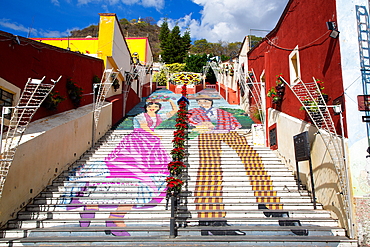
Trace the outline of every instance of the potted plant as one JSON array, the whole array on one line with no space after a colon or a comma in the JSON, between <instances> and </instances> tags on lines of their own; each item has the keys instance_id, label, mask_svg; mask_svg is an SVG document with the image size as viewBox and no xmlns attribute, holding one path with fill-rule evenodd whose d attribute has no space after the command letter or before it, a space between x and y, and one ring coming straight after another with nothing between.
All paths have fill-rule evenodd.
<instances>
[{"instance_id":1,"label":"potted plant","mask_svg":"<svg viewBox=\"0 0 370 247\"><path fill-rule=\"evenodd\" d=\"M329 96L325 93L323 91L325 88L323 84L325 83L319 79L316 79L316 81L317 87L318 87L321 94L326 104L327 102L328 104L329 98Z\"/></svg>"},{"instance_id":2,"label":"potted plant","mask_svg":"<svg viewBox=\"0 0 370 247\"><path fill-rule=\"evenodd\" d=\"M68 95L72 102L75 107L75 108L79 107L81 100L83 96L83 91L82 87L81 87L74 82L73 82L71 78L67 78L67 85L66 83L67 91Z\"/></svg>"},{"instance_id":3,"label":"potted plant","mask_svg":"<svg viewBox=\"0 0 370 247\"><path fill-rule=\"evenodd\" d=\"M272 98L272 102L275 104L278 104L282 102L283 97L285 90L285 85L281 79L282 74L278 75L277 74L276 85L277 86L270 88L270 89L267 94L267 98L268 97Z\"/></svg>"},{"instance_id":4,"label":"potted plant","mask_svg":"<svg viewBox=\"0 0 370 247\"><path fill-rule=\"evenodd\" d=\"M176 194L180 193L183 183L181 180L172 176L171 176L166 179L167 185L167 193L170 194L171 194L172 191Z\"/></svg>"},{"instance_id":5,"label":"potted plant","mask_svg":"<svg viewBox=\"0 0 370 247\"><path fill-rule=\"evenodd\" d=\"M65 96L61 96L58 91L54 91L56 92L50 92L42 104L42 106L49 110L53 111L57 110L57 108L58 104L65 100L66 98Z\"/></svg>"},{"instance_id":6,"label":"potted plant","mask_svg":"<svg viewBox=\"0 0 370 247\"><path fill-rule=\"evenodd\" d=\"M120 86L119 81L117 78L115 78L112 84L113 88L114 88L115 92L119 89Z\"/></svg>"},{"instance_id":7,"label":"potted plant","mask_svg":"<svg viewBox=\"0 0 370 247\"><path fill-rule=\"evenodd\" d=\"M186 167L182 161L173 161L168 164L168 170L169 170L171 175L180 175L183 169L186 168Z\"/></svg>"},{"instance_id":8,"label":"potted plant","mask_svg":"<svg viewBox=\"0 0 370 247\"><path fill-rule=\"evenodd\" d=\"M234 69L233 65L230 65L229 73L231 77L232 76L234 75Z\"/></svg>"}]
</instances>

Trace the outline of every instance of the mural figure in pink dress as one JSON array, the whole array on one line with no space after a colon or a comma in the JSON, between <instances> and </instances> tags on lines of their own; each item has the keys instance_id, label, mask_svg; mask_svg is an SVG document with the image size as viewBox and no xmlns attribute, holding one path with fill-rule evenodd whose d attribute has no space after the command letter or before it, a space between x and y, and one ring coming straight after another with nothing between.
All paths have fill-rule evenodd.
<instances>
[{"instance_id":1,"label":"mural figure in pink dress","mask_svg":"<svg viewBox=\"0 0 370 247\"><path fill-rule=\"evenodd\" d=\"M166 193L166 184L165 180L169 173L167 169L167 165L172 159L161 143L161 136L154 132L155 128L159 126L164 121L173 116L178 110L176 105L172 100L168 100L172 107L172 111L165 113L159 113L162 106L158 101L147 102L145 106L145 112L138 115L133 119L133 123L134 129L132 133L125 137L118 145L105 159L105 163L109 173L104 176L104 180L113 180L114 182L89 183L89 186L96 187L96 190L107 191L112 187L119 197L120 184L131 185L137 188L137 196L135 199L115 198L113 197L102 201L89 198L89 205L85 205L85 212L81 214L81 218L90 219L95 217L94 210L104 209L108 208L112 210L109 217L112 221L106 221L106 227L125 227L126 225L123 219L127 212L132 209L144 209L154 207L162 201ZM112 231L106 232L118 236L131 236L128 232L122 230ZM80 221L80 225L84 227L88 227L91 221Z\"/></svg>"}]
</instances>

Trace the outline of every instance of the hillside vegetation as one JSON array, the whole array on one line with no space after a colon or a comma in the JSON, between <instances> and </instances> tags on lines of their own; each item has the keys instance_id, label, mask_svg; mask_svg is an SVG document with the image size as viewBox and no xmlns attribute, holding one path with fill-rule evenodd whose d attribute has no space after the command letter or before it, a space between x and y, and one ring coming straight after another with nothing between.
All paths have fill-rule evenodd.
<instances>
[{"instance_id":1,"label":"hillside vegetation","mask_svg":"<svg viewBox=\"0 0 370 247\"><path fill-rule=\"evenodd\" d=\"M159 54L162 52L159 39L160 33L161 28L157 25L155 20L151 17L147 17L137 20L133 18L130 22L125 18L120 19L119 23L125 37L148 37L152 50L154 58L154 61L158 61ZM215 43L208 42L206 39L202 39L198 40L195 40L191 46L189 52L191 54L211 54L214 56L220 56L222 60L229 59L231 55L233 57L238 54L242 44L242 42L231 42L219 41ZM71 37L85 37L89 36L93 37L97 37L99 32L98 25L91 25L81 30L75 30L71 31ZM259 42L263 38L259 37L252 36L251 43L252 47ZM190 31L190 37L191 35L191 29Z\"/></svg>"}]
</instances>

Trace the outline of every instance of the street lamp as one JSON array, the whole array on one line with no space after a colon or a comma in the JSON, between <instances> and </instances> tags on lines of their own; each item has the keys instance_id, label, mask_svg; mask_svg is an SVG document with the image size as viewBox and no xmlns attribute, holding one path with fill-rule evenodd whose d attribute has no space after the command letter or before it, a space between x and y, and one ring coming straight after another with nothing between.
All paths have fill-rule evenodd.
<instances>
[{"instance_id":1,"label":"street lamp","mask_svg":"<svg viewBox=\"0 0 370 247\"><path fill-rule=\"evenodd\" d=\"M336 39L339 35L340 32L337 30L336 23L332 21L328 21L330 22L326 22L328 30L331 30L331 32L329 36L332 38Z\"/></svg>"}]
</instances>

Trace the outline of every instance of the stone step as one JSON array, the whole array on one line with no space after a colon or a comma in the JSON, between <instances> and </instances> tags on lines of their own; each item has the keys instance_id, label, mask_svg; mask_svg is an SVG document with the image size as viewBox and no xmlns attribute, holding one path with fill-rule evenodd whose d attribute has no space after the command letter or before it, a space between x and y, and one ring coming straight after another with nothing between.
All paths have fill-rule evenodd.
<instances>
[{"instance_id":1,"label":"stone step","mask_svg":"<svg viewBox=\"0 0 370 247\"><path fill-rule=\"evenodd\" d=\"M168 210L150 209L151 210L145 209L141 210L139 209L135 209L127 211L117 210L101 207L97 210L83 210L85 207L80 207L76 209L67 211L23 211L19 212L17 220L34 220L57 219L81 219L81 215L94 215L94 218L98 219L102 218L106 218L111 214L123 214L125 215L124 219L129 218L158 218L169 217L170 211L170 206ZM280 210L268 210L265 212L270 212L275 214L274 219L280 218L281 219L285 219L288 215L290 219L299 218L308 218L306 219L317 218L323 219L326 218L332 220L329 212L318 213L313 211L308 211L296 212ZM262 210L228 210L226 216L229 218L266 218ZM197 210L192 212L186 211L180 211L176 213L177 217L183 218L188 217L192 218L197 216L198 212L211 212L208 210Z\"/></svg>"},{"instance_id":2,"label":"stone step","mask_svg":"<svg viewBox=\"0 0 370 247\"><path fill-rule=\"evenodd\" d=\"M42 198L35 198L33 202L34 206L49 204L44 207L51 208L58 206L67 208L71 208L80 207L84 205L96 205L98 204L104 206L118 207L118 205L130 205L137 204L136 197L129 201L125 198L119 198L115 200L110 200L106 198L73 198L76 199L80 199L80 202L74 202L69 199L72 199L67 197L65 198L54 198L50 199ZM180 209L196 210L196 205L222 205L226 208L225 210L231 209L238 210L254 210L258 209L258 205L262 203L257 203L255 197L253 201L252 199L248 202L237 202L211 203L195 203L192 201L188 201L187 205L179 205ZM279 204L283 204L284 210L300 209L301 210L309 210L313 209L313 203L307 200L306 202L302 202L296 201L280 203L263 203L267 205L271 204L274 205ZM164 209L166 202L165 198L163 198L161 203L155 204L157 209ZM322 209L322 205L318 204L316 209Z\"/></svg>"},{"instance_id":3,"label":"stone step","mask_svg":"<svg viewBox=\"0 0 370 247\"><path fill-rule=\"evenodd\" d=\"M93 188L99 185L104 185L106 182L109 186L109 190L115 190L115 187L122 187L122 183L119 179L115 180L114 179L106 180L90 180L86 180L74 181L57 181L53 182L53 186L65 186L70 191L83 191L87 187ZM253 186L249 184L242 183L238 184L234 183L223 183L222 186L223 190L236 191L253 191ZM297 191L297 186L288 186L284 184L280 186L272 186L274 191ZM185 184L184 189L191 191L195 191L195 184ZM260 185L258 188L258 191L272 191L269 187ZM197 188L197 191L202 191L202 188L206 188L208 187L200 184ZM124 187L131 188L137 188L137 185L128 185L128 184Z\"/></svg>"},{"instance_id":4,"label":"stone step","mask_svg":"<svg viewBox=\"0 0 370 247\"><path fill-rule=\"evenodd\" d=\"M77 167L82 164L86 164L105 165L105 158L97 159L87 159L81 158L81 159L75 162L72 167L73 168ZM241 160L232 160L234 161L225 160L221 159L221 165L225 165L225 167L236 168L244 168L246 164L243 164ZM284 164L279 161L273 160L271 161L267 159L266 160L262 160L262 163L263 167L272 167L276 168L287 169L287 168ZM199 159L197 160L191 159L193 160L187 160L187 157L184 161L185 166L186 165L199 167ZM122 165L122 161L118 161L112 160L109 162L112 164ZM162 164L164 162L158 162L154 160L149 163L154 165L158 164ZM127 159L125 163L132 163L136 164L138 162L131 161L127 161ZM257 166L255 167L259 167L261 166Z\"/></svg>"},{"instance_id":5,"label":"stone step","mask_svg":"<svg viewBox=\"0 0 370 247\"><path fill-rule=\"evenodd\" d=\"M83 159L82 157L82 159L73 164L72 169L84 164L93 164L98 165L96 166L102 165L106 167L104 159ZM239 160L230 161L226 160L221 160L221 163L222 169L227 168L243 168L246 166ZM284 164L280 163L282 162L265 160L261 162L263 162L263 166L265 169L272 168L283 169L288 170L288 169ZM185 160L184 164L187 165L199 167L199 160ZM123 166L122 161L110 161L110 164ZM149 163L152 165L163 164L162 162L152 161ZM131 163L136 166L137 162L131 161L127 161L125 163L129 164ZM261 166L256 166L259 167Z\"/></svg>"},{"instance_id":6,"label":"stone step","mask_svg":"<svg viewBox=\"0 0 370 247\"><path fill-rule=\"evenodd\" d=\"M67 218L61 219L51 219L29 220L12 220L8 222L8 227L12 229L40 228L53 227L80 227L80 221L91 221L90 226L98 226L102 227L106 226L106 221L111 221L114 219L107 216L103 218L82 218L71 219ZM226 217L221 219L226 220L228 224L236 226L245 225L256 225L254 226L263 225L272 225L279 226L279 221L292 220L290 217L284 218L280 217L258 218L253 217L237 218ZM146 217L134 218L129 215L125 215L123 219L127 226L141 226L144 228L147 226L157 226L161 227L165 226L169 226L170 220L170 212L168 217ZM302 226L311 225L333 227L337 227L337 222L329 218L322 218L318 217L314 218L299 218L297 217L293 219L297 221L299 220ZM190 227L199 225L199 221L204 221L207 219L194 217L192 218L186 219L187 225Z\"/></svg>"},{"instance_id":7,"label":"stone step","mask_svg":"<svg viewBox=\"0 0 370 247\"><path fill-rule=\"evenodd\" d=\"M135 186L128 187L124 187L117 185L113 186L112 184L107 192L105 189L100 189L99 187L87 185L86 186L80 185L80 187L77 187L72 184L67 186L50 186L43 192L40 195L46 194L47 195L51 193L59 193L63 194L66 192L71 193L72 191L77 192L83 193L84 190L88 193L91 191L97 192L104 191L107 193L118 193L122 194L127 193L137 193L138 188ZM309 195L307 191L297 191L297 189L289 191L285 186L283 190L278 190L277 191L275 187L274 190L277 194L277 196L281 197L285 196L289 197L290 196L307 196ZM225 187L222 191L224 195L228 195L235 196L242 194L250 195L248 194L254 194L254 192L250 190L238 190L234 188L229 188ZM185 185L180 195L191 196L195 191L188 191ZM198 189L197 192L210 192L207 190L203 191ZM271 191L259 191L262 193L266 192L266 193Z\"/></svg>"},{"instance_id":8,"label":"stone step","mask_svg":"<svg viewBox=\"0 0 370 247\"><path fill-rule=\"evenodd\" d=\"M32 214L36 216L46 214L50 215L56 213L67 214L71 213L76 215L82 213L97 213L103 215L112 212L115 214L123 213L132 214L137 214L139 213L144 215L151 214L167 214L170 209L170 202L169 205L168 210L161 208L165 204L163 203L161 205L153 208L148 209L144 209L136 208L128 211L126 210L120 210L110 207L102 205L100 206L98 211L96 210L86 210L85 205L81 204L59 205L54 204L49 207L44 206L40 205L28 205L25 211L18 212L20 217L31 217L28 215ZM258 209L258 204L257 207L253 209L244 210L232 209L228 209L227 215L236 214L239 216L242 214L246 217L265 217L264 212L270 213L268 212L278 213L273 217L277 217L283 213L288 213L290 218L296 218L294 217L305 218L312 218L319 217L323 218L325 217L330 218L331 213L329 211L323 210L304 209L300 210L294 209L272 210L266 210ZM208 212L211 210L198 210L191 212L187 210L185 205L181 204L182 210L180 210L175 214L180 215L187 215L190 213L195 214L199 212Z\"/></svg>"},{"instance_id":9,"label":"stone step","mask_svg":"<svg viewBox=\"0 0 370 247\"><path fill-rule=\"evenodd\" d=\"M252 169L256 172L255 175L247 175L247 172L243 166L238 168L229 168L225 169L213 168L208 168L206 169L202 168L202 171L209 174L209 173L222 171L222 176L232 176L236 175L241 176L269 176L272 178L277 176L282 177L290 177L294 178L293 173L284 169L265 170L261 169ZM96 173L96 168L88 166L81 166L79 167L71 168L60 174L63 176L74 175L74 174L83 172L84 173ZM191 176L197 175L199 168L195 166L189 166L183 170L183 174ZM128 173L127 169L123 167L118 167L114 169L116 170L110 172L110 174L119 173ZM101 169L106 169L106 166L100 165ZM258 174L264 174L265 171L268 175L256 175ZM250 170L247 171L250 172ZM147 168L150 169L152 168Z\"/></svg>"},{"instance_id":10,"label":"stone step","mask_svg":"<svg viewBox=\"0 0 370 247\"><path fill-rule=\"evenodd\" d=\"M40 237L51 237L53 236L58 237L59 235L72 237L81 236L94 236L105 235L105 231L110 230L123 230L128 232L132 237L140 234L163 235L169 235L169 227L89 227L80 227L76 228L60 227L55 227L53 228L45 228L24 230L20 229L6 230L1 233L6 238ZM247 235L263 235L267 236L276 235L291 235L293 230L308 230L308 236L345 236L345 232L343 229L336 227L314 226L277 226L271 225L273 226L240 226L236 228L232 226L217 227L213 226L194 226L192 227L178 228L178 236L200 236L202 231L208 231L221 234L219 231L233 231L237 230L243 232Z\"/></svg>"},{"instance_id":11,"label":"stone step","mask_svg":"<svg viewBox=\"0 0 370 247\"><path fill-rule=\"evenodd\" d=\"M121 194L109 193L111 194L103 193L77 193L65 194L61 196L45 196L34 198L34 204L42 204L38 202L40 201L50 203L65 201L79 200L80 201L86 203L89 201L100 201L104 204L104 201L114 200L115 201L120 200L125 201L129 200L135 203L138 196L137 193L127 194ZM256 197L253 193L249 193L249 195L231 196L226 195L218 196L190 196L186 197L189 203L194 202L195 198L207 200L211 203L216 198L222 198L223 203L236 203L234 204L243 203L256 203ZM279 197L279 203L295 203L311 203L311 197L300 197L286 196L284 197ZM153 196L147 193L139 198L145 198L148 200ZM266 196L265 198L276 198L277 196L272 197Z\"/></svg>"},{"instance_id":12,"label":"stone step","mask_svg":"<svg viewBox=\"0 0 370 247\"><path fill-rule=\"evenodd\" d=\"M334 236L318 236L304 237L304 239L300 236L282 236L278 235L264 236L256 235L248 236L244 235L242 236L217 236L179 236L176 238L172 238L157 236L116 237L108 236L103 237L99 236L77 237L57 237L59 238L51 237L40 238L38 237L30 238L13 239L10 241L6 240L0 240L0 246L9 246L10 242L13 247L26 245L41 246L72 246L89 246L93 244L99 246L127 246L136 247L139 242L141 247L158 246L167 246L188 247L190 242L192 246L246 246L297 246L297 242L301 246L332 247L336 246L345 247L357 247L357 240L350 240L346 237Z\"/></svg>"}]
</instances>

